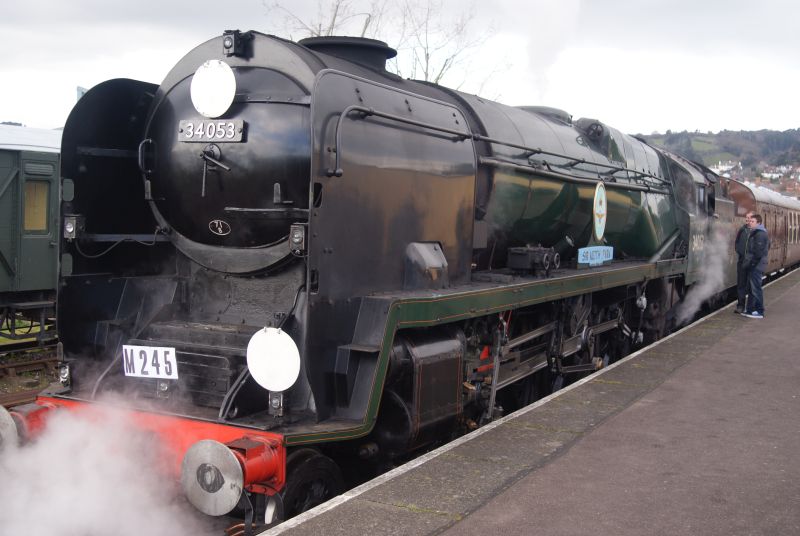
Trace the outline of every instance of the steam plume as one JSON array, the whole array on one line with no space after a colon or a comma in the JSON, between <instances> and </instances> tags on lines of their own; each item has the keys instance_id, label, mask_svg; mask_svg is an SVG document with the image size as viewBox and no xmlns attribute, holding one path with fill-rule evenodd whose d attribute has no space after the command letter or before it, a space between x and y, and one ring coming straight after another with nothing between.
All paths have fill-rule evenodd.
<instances>
[{"instance_id":1,"label":"steam plume","mask_svg":"<svg viewBox=\"0 0 800 536\"><path fill-rule=\"evenodd\" d=\"M87 536L115 534L121 536L157 535L212 534L208 522L192 511L171 479L159 472L159 450L152 437L134 427L122 410L93 409L79 414L61 410L49 420L46 430L36 441L21 447L6 449L0 456L0 530L4 534L50 534L62 536Z\"/></svg>"},{"instance_id":2,"label":"steam plume","mask_svg":"<svg viewBox=\"0 0 800 536\"><path fill-rule=\"evenodd\" d=\"M720 224L719 226L716 220L712 220L712 230L704 244L704 255L700 280L690 290L677 309L676 314L677 325L682 325L691 320L700 309L703 303L709 298L724 288L725 271L729 262L732 246L731 239Z\"/></svg>"}]
</instances>

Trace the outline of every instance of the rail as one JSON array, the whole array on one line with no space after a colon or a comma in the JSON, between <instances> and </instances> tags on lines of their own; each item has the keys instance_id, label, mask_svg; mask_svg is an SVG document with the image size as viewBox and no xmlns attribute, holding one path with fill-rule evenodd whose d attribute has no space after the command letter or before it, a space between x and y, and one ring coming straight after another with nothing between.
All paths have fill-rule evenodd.
<instances>
[{"instance_id":1,"label":"rail","mask_svg":"<svg viewBox=\"0 0 800 536\"><path fill-rule=\"evenodd\" d=\"M0 386L11 390L0 394L0 404L4 407L10 407L34 401L39 392L43 390L49 382L42 384L41 380L36 380L39 385L33 388L26 384L19 375L27 372L43 371L47 374L54 374L59 359L55 345L43 347L34 347L34 351L3 351L0 355Z\"/></svg>"},{"instance_id":2,"label":"rail","mask_svg":"<svg viewBox=\"0 0 800 536\"><path fill-rule=\"evenodd\" d=\"M35 389L4 394L0 395L0 405L6 408L10 408L16 406L33 402L42 389Z\"/></svg>"}]
</instances>

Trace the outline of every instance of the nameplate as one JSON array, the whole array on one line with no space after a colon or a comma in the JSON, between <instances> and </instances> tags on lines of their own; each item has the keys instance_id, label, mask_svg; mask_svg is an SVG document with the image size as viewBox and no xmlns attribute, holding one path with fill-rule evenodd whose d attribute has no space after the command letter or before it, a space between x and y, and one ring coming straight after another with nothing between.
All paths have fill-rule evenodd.
<instances>
[{"instance_id":1,"label":"nameplate","mask_svg":"<svg viewBox=\"0 0 800 536\"><path fill-rule=\"evenodd\" d=\"M593 246L589 247L581 248L578 251L578 265L596 266L611 262L613 259L613 247L607 246Z\"/></svg>"}]
</instances>

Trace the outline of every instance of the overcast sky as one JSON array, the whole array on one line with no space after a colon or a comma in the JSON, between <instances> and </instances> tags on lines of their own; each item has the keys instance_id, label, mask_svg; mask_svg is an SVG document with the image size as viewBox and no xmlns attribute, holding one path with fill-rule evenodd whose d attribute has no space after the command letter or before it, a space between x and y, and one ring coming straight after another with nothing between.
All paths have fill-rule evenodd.
<instances>
[{"instance_id":1,"label":"overcast sky","mask_svg":"<svg viewBox=\"0 0 800 536\"><path fill-rule=\"evenodd\" d=\"M512 105L542 105L562 108L575 117L594 117L631 134L670 130L710 131L800 128L800 3L795 0L497 0L476 3L470 31L488 39L470 56L463 70L446 78L446 84ZM136 0L26 0L5 3L0 20L0 121L16 121L32 127L53 128L62 126L76 98L76 86L89 88L107 79L123 77L158 83L187 51L227 29L255 30L299 38L305 36L288 28L284 17L262 0ZM310 21L318 11L318 0L294 0L284 3ZM443 18L466 9L464 0L444 0ZM393 20L384 20L383 27L391 27Z\"/></svg>"}]
</instances>

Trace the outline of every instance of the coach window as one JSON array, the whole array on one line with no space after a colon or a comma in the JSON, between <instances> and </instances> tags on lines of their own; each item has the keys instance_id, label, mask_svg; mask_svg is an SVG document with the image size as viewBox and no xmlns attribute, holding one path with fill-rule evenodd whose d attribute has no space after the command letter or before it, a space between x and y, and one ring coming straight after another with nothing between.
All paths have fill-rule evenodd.
<instances>
[{"instance_id":1,"label":"coach window","mask_svg":"<svg viewBox=\"0 0 800 536\"><path fill-rule=\"evenodd\" d=\"M47 223L48 219L47 214L49 195L49 183L45 181L37 181L29 180L25 182L24 197L24 231L36 233L39 232L48 232Z\"/></svg>"}]
</instances>

